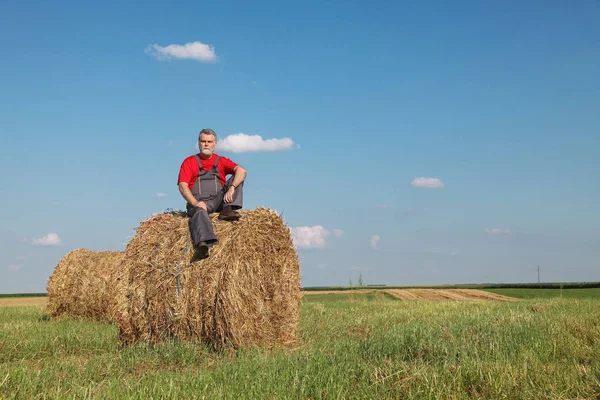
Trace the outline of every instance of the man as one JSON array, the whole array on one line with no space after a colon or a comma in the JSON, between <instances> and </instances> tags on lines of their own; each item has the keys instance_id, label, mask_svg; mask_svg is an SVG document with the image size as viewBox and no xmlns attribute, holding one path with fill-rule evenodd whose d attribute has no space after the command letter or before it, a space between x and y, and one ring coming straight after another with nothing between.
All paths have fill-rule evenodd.
<instances>
[{"instance_id":1,"label":"man","mask_svg":"<svg viewBox=\"0 0 600 400\"><path fill-rule=\"evenodd\" d=\"M220 211L219 219L229 221L237 221L241 216L236 210L242 208L243 193L242 188L246 174L246 170L228 158L217 155L214 151L217 141L217 134L211 129L201 129L198 140L199 153L186 158L181 165L178 180L179 191L187 202L187 214L190 218L189 225L192 241L196 252L195 256L201 259L208 257L208 249L217 242L209 214ZM227 180L226 180L226 175L234 175Z\"/></svg>"}]
</instances>

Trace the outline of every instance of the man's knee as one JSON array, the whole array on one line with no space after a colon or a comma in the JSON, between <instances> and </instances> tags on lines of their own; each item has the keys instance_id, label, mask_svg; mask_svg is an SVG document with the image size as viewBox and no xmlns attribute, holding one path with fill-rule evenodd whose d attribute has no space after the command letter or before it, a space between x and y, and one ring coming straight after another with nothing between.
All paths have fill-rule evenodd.
<instances>
[{"instance_id":1,"label":"man's knee","mask_svg":"<svg viewBox=\"0 0 600 400\"><path fill-rule=\"evenodd\" d=\"M197 217L201 215L202 212L207 213L203 208L199 207L195 207L193 208L189 208L187 211L188 217L191 218Z\"/></svg>"}]
</instances>

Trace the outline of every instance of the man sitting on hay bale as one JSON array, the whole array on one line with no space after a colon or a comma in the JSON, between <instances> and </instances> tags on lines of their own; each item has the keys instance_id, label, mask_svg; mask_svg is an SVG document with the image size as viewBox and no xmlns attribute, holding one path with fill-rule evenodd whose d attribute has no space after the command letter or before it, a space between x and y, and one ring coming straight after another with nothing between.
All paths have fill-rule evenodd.
<instances>
[{"instance_id":1,"label":"man sitting on hay bale","mask_svg":"<svg viewBox=\"0 0 600 400\"><path fill-rule=\"evenodd\" d=\"M228 158L220 156L214 153L218 135L211 129L201 129L198 140L199 153L186 158L181 165L178 180L179 191L187 202L187 214L190 218L189 225L192 241L196 251L196 256L202 259L208 257L208 248L217 242L209 214L220 211L219 219L229 221L237 221L241 216L236 210L242 208L243 194L242 187L246 174L246 170ZM232 175L229 179L225 180L227 175Z\"/></svg>"}]
</instances>

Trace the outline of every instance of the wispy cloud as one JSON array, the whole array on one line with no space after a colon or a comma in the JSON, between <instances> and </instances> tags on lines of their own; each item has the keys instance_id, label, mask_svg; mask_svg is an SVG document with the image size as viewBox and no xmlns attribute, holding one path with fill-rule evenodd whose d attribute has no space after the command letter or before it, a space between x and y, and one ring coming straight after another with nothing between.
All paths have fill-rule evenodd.
<instances>
[{"instance_id":1,"label":"wispy cloud","mask_svg":"<svg viewBox=\"0 0 600 400\"><path fill-rule=\"evenodd\" d=\"M339 237L343 236L344 232L342 230L338 229L332 229L331 232L335 235L333 236Z\"/></svg>"},{"instance_id":2,"label":"wispy cloud","mask_svg":"<svg viewBox=\"0 0 600 400\"><path fill-rule=\"evenodd\" d=\"M327 266L327 264L321 263L317 265L317 268L320 269L325 269Z\"/></svg>"},{"instance_id":3,"label":"wispy cloud","mask_svg":"<svg viewBox=\"0 0 600 400\"><path fill-rule=\"evenodd\" d=\"M59 245L61 244L61 240L57 234L55 233L48 233L48 234L40 238L35 238L31 241L33 245L48 246Z\"/></svg>"},{"instance_id":4,"label":"wispy cloud","mask_svg":"<svg viewBox=\"0 0 600 400\"><path fill-rule=\"evenodd\" d=\"M8 270L13 271L18 271L22 268L21 267L20 265L16 265L12 264L7 266Z\"/></svg>"},{"instance_id":5,"label":"wispy cloud","mask_svg":"<svg viewBox=\"0 0 600 400\"><path fill-rule=\"evenodd\" d=\"M485 228L485 233L489 234L490 235L507 235L512 233L511 229L505 228Z\"/></svg>"},{"instance_id":6,"label":"wispy cloud","mask_svg":"<svg viewBox=\"0 0 600 400\"><path fill-rule=\"evenodd\" d=\"M157 197L167 197L167 194L165 193L159 192L161 193L157 193L156 196Z\"/></svg>"},{"instance_id":7,"label":"wispy cloud","mask_svg":"<svg viewBox=\"0 0 600 400\"><path fill-rule=\"evenodd\" d=\"M248 135L244 133L239 133L230 135L221 140L218 141L217 148L235 153L256 152L271 152L288 150L299 147L291 138L271 139L264 139L259 135Z\"/></svg>"},{"instance_id":8,"label":"wispy cloud","mask_svg":"<svg viewBox=\"0 0 600 400\"><path fill-rule=\"evenodd\" d=\"M342 235L344 232L338 229L329 230L320 225L310 227L306 226L296 227L291 229L295 245L299 248L324 248L326 244L326 239L332 234L337 237Z\"/></svg>"},{"instance_id":9,"label":"wispy cloud","mask_svg":"<svg viewBox=\"0 0 600 400\"><path fill-rule=\"evenodd\" d=\"M388 205L386 204L378 204L377 203L376 208L380 209L384 209L388 208Z\"/></svg>"},{"instance_id":10,"label":"wispy cloud","mask_svg":"<svg viewBox=\"0 0 600 400\"><path fill-rule=\"evenodd\" d=\"M373 249L377 249L378 243L380 240L380 236L378 235L372 235L370 239L371 246Z\"/></svg>"},{"instance_id":11,"label":"wispy cloud","mask_svg":"<svg viewBox=\"0 0 600 400\"><path fill-rule=\"evenodd\" d=\"M190 59L202 62L215 62L217 59L213 46L196 41L182 45L176 44L171 44L163 47L157 44L151 44L146 47L145 52L153 56L158 60L183 59Z\"/></svg>"},{"instance_id":12,"label":"wispy cloud","mask_svg":"<svg viewBox=\"0 0 600 400\"><path fill-rule=\"evenodd\" d=\"M444 187L445 185L441 180L437 178L425 177L415 177L411 183L412 186L415 187L420 188L435 189Z\"/></svg>"}]
</instances>

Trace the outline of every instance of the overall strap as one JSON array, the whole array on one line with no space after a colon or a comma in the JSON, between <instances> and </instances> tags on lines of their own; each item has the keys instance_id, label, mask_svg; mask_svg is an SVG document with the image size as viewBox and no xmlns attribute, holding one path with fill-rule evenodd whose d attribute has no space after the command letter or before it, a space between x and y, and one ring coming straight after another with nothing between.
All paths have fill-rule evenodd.
<instances>
[{"instance_id":1,"label":"overall strap","mask_svg":"<svg viewBox=\"0 0 600 400\"><path fill-rule=\"evenodd\" d=\"M194 155L195 158L198 164L199 168L199 173L202 172L203 168L199 158L197 155Z\"/></svg>"},{"instance_id":2,"label":"overall strap","mask_svg":"<svg viewBox=\"0 0 600 400\"><path fill-rule=\"evenodd\" d=\"M220 156L217 156L217 157L214 164L212 168L215 173L218 169L218 165L220 158Z\"/></svg>"}]
</instances>

